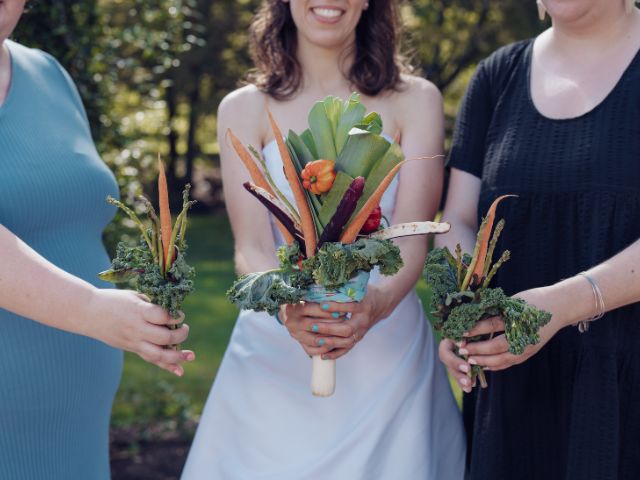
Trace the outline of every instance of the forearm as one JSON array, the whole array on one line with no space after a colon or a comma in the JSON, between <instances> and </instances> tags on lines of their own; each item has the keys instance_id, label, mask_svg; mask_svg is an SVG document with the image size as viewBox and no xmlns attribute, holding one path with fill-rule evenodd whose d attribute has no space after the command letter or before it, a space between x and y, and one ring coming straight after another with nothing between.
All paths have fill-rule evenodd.
<instances>
[{"instance_id":1,"label":"forearm","mask_svg":"<svg viewBox=\"0 0 640 480\"><path fill-rule=\"evenodd\" d=\"M602 294L606 311L609 311L640 301L640 240L636 242L612 258L590 269L586 273L598 286ZM587 279L578 275L545 288L555 309L553 314L560 318L563 326L570 325L593 317L597 312L594 294L591 286Z\"/></svg>"},{"instance_id":2,"label":"forearm","mask_svg":"<svg viewBox=\"0 0 640 480\"><path fill-rule=\"evenodd\" d=\"M477 233L475 227L451 215L447 216L446 209L441 220L443 222L448 222L451 226L449 233L436 236L434 242L435 247L443 248L446 247L453 253L455 250L457 244L461 244L462 252L472 254L475 246Z\"/></svg>"},{"instance_id":3,"label":"forearm","mask_svg":"<svg viewBox=\"0 0 640 480\"><path fill-rule=\"evenodd\" d=\"M0 261L2 268L0 275L0 307L17 314L56 328L80 334L82 330L83 307L88 305L95 289L92 285L62 270L45 259L3 226L0 226Z\"/></svg>"},{"instance_id":4,"label":"forearm","mask_svg":"<svg viewBox=\"0 0 640 480\"><path fill-rule=\"evenodd\" d=\"M235 263L237 274L244 275L251 273L265 271L278 268L278 262L275 252L272 250L257 248L253 246L236 247L235 258Z\"/></svg>"}]
</instances>

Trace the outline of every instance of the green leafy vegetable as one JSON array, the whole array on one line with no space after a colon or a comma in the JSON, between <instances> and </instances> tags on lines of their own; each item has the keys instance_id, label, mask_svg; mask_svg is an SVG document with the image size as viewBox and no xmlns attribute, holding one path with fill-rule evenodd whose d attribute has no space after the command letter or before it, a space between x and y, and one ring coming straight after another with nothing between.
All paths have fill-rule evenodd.
<instances>
[{"instance_id":1,"label":"green leafy vegetable","mask_svg":"<svg viewBox=\"0 0 640 480\"><path fill-rule=\"evenodd\" d=\"M277 313L281 305L298 303L302 299L301 290L287 283L287 276L282 274L279 270L272 271L253 273L243 276L236 281L227 293L228 299L242 309L251 309L257 311L265 311L272 315Z\"/></svg>"},{"instance_id":2,"label":"green leafy vegetable","mask_svg":"<svg viewBox=\"0 0 640 480\"><path fill-rule=\"evenodd\" d=\"M187 222L187 212L195 202L189 200L189 185L183 193L183 208L176 220L171 238L169 251L173 252L174 258L169 268L164 271L163 251L160 226L157 216L149 200L142 196L142 202L148 216L151 220L151 228L147 228L133 211L120 202L109 197L107 201L119 207L132 218L141 231L141 240L135 247L123 242L118 243L116 254L110 269L100 273L98 278L113 283L121 283L130 282L137 291L148 296L152 303L156 304L167 310L173 318L178 318L181 304L187 295L194 290L193 279L196 271L186 263L185 256L188 247L185 240Z\"/></svg>"},{"instance_id":3,"label":"green leafy vegetable","mask_svg":"<svg viewBox=\"0 0 640 480\"><path fill-rule=\"evenodd\" d=\"M345 245L338 243L325 243L312 258L304 260L298 243L278 248L278 255L280 262L280 269L246 275L237 280L227 293L228 298L241 309L265 311L275 315L280 305L296 303L304 297L305 292L311 285L318 284L329 290L340 288L361 271L369 271L378 266L382 275L392 275L398 272L403 265L399 249L392 241L366 238L362 238L351 244Z\"/></svg>"},{"instance_id":4,"label":"green leafy vegetable","mask_svg":"<svg viewBox=\"0 0 640 480\"><path fill-rule=\"evenodd\" d=\"M539 330L551 320L551 314L540 310L520 299L508 297L501 288L488 288L489 283L501 265L509 259L509 251L505 251L497 262L490 266L495 246L504 226L504 220L497 225L489 244L487 237L492 234L489 230L478 236L477 243L489 245L484 258L475 258L470 255L462 253L459 244L454 255L446 248L437 248L430 252L425 264L423 275L432 292L430 310L434 319L434 327L442 332L443 336L457 342L464 340L473 341L482 340L486 338L466 338L462 335L469 331L482 319L500 315L504 321L506 337L510 352L516 355L522 354L527 345L534 345L540 341ZM484 276L469 284L464 280L470 278L468 271L482 261ZM478 377L482 386L486 386L485 374L479 366L473 366L469 376L473 378ZM476 256L480 255L481 249L476 246L475 250Z\"/></svg>"},{"instance_id":5,"label":"green leafy vegetable","mask_svg":"<svg viewBox=\"0 0 640 480\"><path fill-rule=\"evenodd\" d=\"M314 160L334 160L337 176L331 191L319 197L307 190L304 192L312 214L317 238L321 236L328 223L334 215L344 195L354 178L361 176L365 178L365 190L355 209L354 216L362 208L366 201L380 185L388 172L404 159L401 147L388 141L382 134L382 120L379 114L374 112L367 114L358 94L354 93L346 102L337 97L329 96L323 100L315 103L308 116L308 128L299 135L292 131L288 133L286 144L299 174L306 164Z\"/></svg>"}]
</instances>

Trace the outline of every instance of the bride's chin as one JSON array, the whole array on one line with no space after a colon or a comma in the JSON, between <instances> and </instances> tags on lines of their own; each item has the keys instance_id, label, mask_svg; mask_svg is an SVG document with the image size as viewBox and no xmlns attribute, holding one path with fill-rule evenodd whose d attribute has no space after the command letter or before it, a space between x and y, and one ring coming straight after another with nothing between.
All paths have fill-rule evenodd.
<instances>
[{"instance_id":1,"label":"bride's chin","mask_svg":"<svg viewBox=\"0 0 640 480\"><path fill-rule=\"evenodd\" d=\"M319 32L308 32L305 36L306 40L312 45L323 49L336 50L343 50L349 42L349 35L346 35L342 32Z\"/></svg>"}]
</instances>

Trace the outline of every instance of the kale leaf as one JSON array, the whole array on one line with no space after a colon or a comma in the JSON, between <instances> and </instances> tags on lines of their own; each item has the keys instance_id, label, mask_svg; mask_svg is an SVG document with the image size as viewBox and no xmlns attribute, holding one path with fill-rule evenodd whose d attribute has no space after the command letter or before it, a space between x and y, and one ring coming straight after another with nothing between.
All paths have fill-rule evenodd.
<instances>
[{"instance_id":1,"label":"kale leaf","mask_svg":"<svg viewBox=\"0 0 640 480\"><path fill-rule=\"evenodd\" d=\"M472 287L462 289L461 281L466 275L468 266L472 263L470 255L462 254L458 246L455 257L447 248L435 248L429 255L425 263L423 275L432 292L430 308L434 321L434 327L442 331L443 336L456 342L464 340L473 341L484 339L484 337L474 338L466 338L462 336L482 320L494 316L501 316L504 322L509 351L516 355L522 354L527 346L536 344L540 341L539 329L550 321L551 314L526 303L524 300L507 296L501 288L489 288L486 282L477 283ZM471 373L473 377L479 376L483 385L485 385L484 373L475 366ZM500 260L494 265L493 274L508 257L504 253Z\"/></svg>"},{"instance_id":2,"label":"kale leaf","mask_svg":"<svg viewBox=\"0 0 640 480\"><path fill-rule=\"evenodd\" d=\"M298 243L278 248L278 257L280 261L280 268L266 272L253 273L239 278L232 286L227 293L228 298L241 309L249 309L257 311L266 311L273 315L277 312L280 305L296 303L300 301L309 287L315 283L329 290L339 289L361 271L369 271L378 266L382 275L392 275L398 272L403 265L399 248L389 240L362 238L351 244L325 243L312 258L304 260Z\"/></svg>"},{"instance_id":3,"label":"kale leaf","mask_svg":"<svg viewBox=\"0 0 640 480\"><path fill-rule=\"evenodd\" d=\"M123 242L118 243L116 255L112 262L112 266L110 270L101 274L101 278L115 283L132 282L135 290L148 296L152 303L156 304L167 310L173 318L178 318L180 307L185 297L194 290L193 278L195 273L194 269L186 263L184 252L187 247L186 243L182 242L183 250L178 252L173 264L164 278L145 239L137 245L131 246Z\"/></svg>"},{"instance_id":4,"label":"kale leaf","mask_svg":"<svg viewBox=\"0 0 640 480\"><path fill-rule=\"evenodd\" d=\"M302 298L302 291L298 288L294 287L287 283L284 276L277 270L272 271L252 273L239 278L228 291L227 295L230 301L235 304L241 309L248 309L256 311L265 311L272 315L277 313L281 305L298 303Z\"/></svg>"}]
</instances>

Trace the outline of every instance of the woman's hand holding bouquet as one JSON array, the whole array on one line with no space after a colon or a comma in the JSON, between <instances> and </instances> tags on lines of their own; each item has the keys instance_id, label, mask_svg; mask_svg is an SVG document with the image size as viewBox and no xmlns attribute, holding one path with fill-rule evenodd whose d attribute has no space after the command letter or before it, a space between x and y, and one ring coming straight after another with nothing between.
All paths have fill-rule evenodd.
<instances>
[{"instance_id":1,"label":"woman's hand holding bouquet","mask_svg":"<svg viewBox=\"0 0 640 480\"><path fill-rule=\"evenodd\" d=\"M363 301L367 291L369 272L377 266L383 275L395 275L403 265L399 249L390 239L403 236L448 232L449 225L430 222L411 223L381 228L380 200L405 161L399 145L388 141L382 134L382 121L376 113L368 114L355 93L346 103L335 97L329 97L315 104L309 115L309 128L299 135L291 131L285 140L271 115L270 120L282 159L285 173L295 200L295 207L277 187L260 155L253 149L249 152L230 131L229 136L234 148L250 173L252 181L245 184L245 188L271 211L287 244L278 250L280 267L271 271L254 273L241 277L228 292L229 299L241 308L268 312L275 316L284 305L284 321L290 309L303 309L305 319L315 315L328 321L306 326L307 319L289 326L291 334L302 341L307 351L313 358L312 390L315 395L326 396L333 394L335 386L335 359L345 353L372 325L373 303L368 300L358 306L345 304ZM337 333L332 338L332 352L319 334L321 329ZM338 324L348 314L352 315L351 321Z\"/></svg>"}]
</instances>

